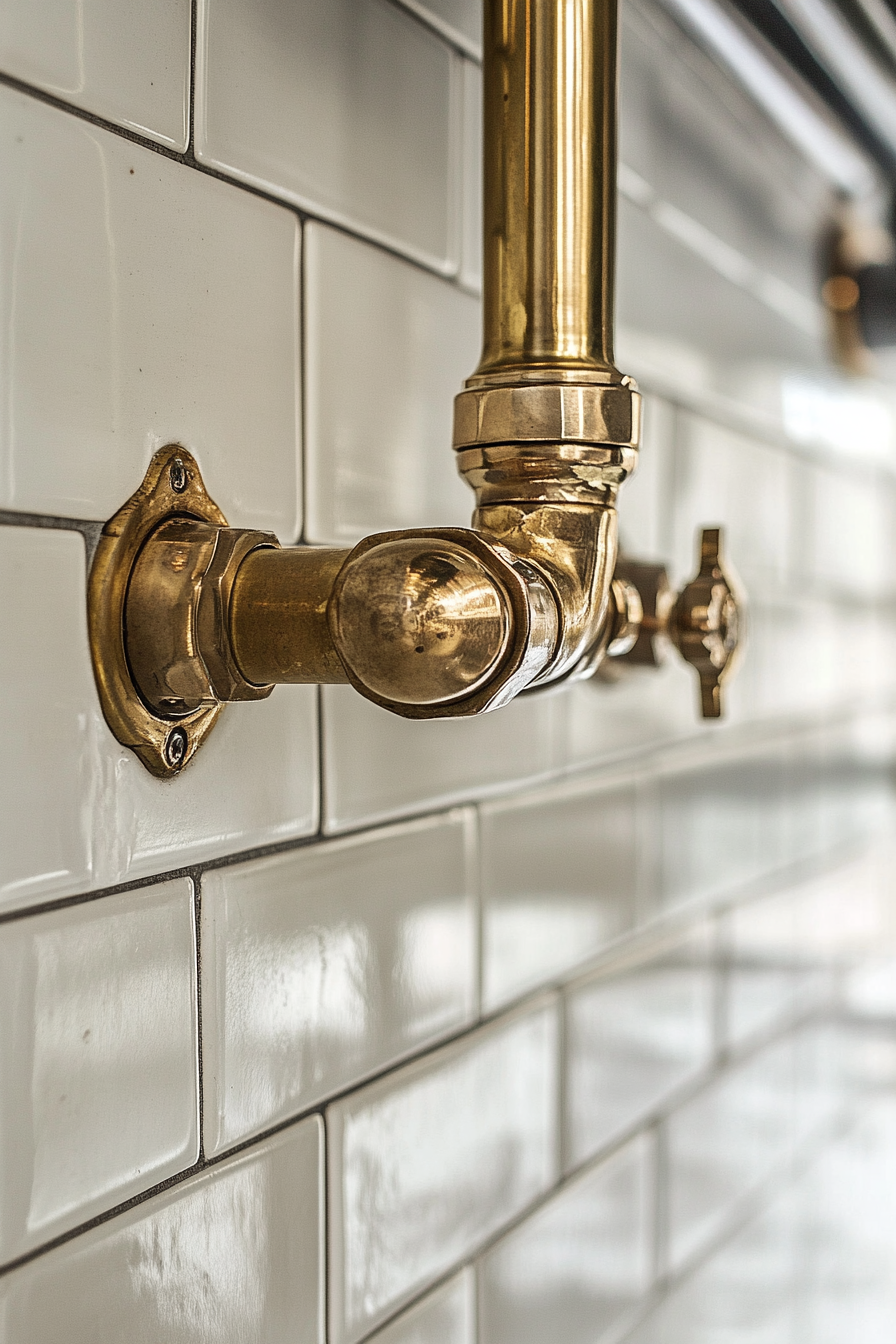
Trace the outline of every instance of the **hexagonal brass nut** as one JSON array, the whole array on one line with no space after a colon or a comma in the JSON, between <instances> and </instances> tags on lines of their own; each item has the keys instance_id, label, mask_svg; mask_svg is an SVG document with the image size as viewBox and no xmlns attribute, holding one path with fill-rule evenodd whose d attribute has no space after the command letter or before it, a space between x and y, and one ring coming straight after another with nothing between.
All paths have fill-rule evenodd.
<instances>
[{"instance_id":1,"label":"hexagonal brass nut","mask_svg":"<svg viewBox=\"0 0 896 1344\"><path fill-rule=\"evenodd\" d=\"M222 701L251 701L263 699L272 693L274 684L259 686L246 680L233 656L230 634L230 597L237 571L248 553L260 548L280 548L280 543L274 534L260 531L224 528L219 531L212 559L203 577L197 607L197 643L215 695Z\"/></svg>"},{"instance_id":2,"label":"hexagonal brass nut","mask_svg":"<svg viewBox=\"0 0 896 1344\"><path fill-rule=\"evenodd\" d=\"M453 445L457 449L489 444L515 444L527 442L567 443L637 447L640 440L641 397L631 379L615 384L546 382L523 385L468 388L455 397Z\"/></svg>"}]
</instances>

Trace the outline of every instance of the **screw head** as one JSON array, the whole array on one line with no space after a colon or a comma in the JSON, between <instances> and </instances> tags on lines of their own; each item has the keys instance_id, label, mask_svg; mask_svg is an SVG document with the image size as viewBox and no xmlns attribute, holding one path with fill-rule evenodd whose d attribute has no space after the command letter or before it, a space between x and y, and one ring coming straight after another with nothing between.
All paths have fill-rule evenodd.
<instances>
[{"instance_id":1,"label":"screw head","mask_svg":"<svg viewBox=\"0 0 896 1344\"><path fill-rule=\"evenodd\" d=\"M165 744L164 751L165 759L170 768L175 769L182 764L186 756L188 745L188 739L185 730L180 727L175 727L169 734Z\"/></svg>"},{"instance_id":2,"label":"screw head","mask_svg":"<svg viewBox=\"0 0 896 1344\"><path fill-rule=\"evenodd\" d=\"M171 462L169 469L169 479L171 487L176 493L182 493L186 490L188 483L188 474L184 463L182 459L178 457Z\"/></svg>"}]
</instances>

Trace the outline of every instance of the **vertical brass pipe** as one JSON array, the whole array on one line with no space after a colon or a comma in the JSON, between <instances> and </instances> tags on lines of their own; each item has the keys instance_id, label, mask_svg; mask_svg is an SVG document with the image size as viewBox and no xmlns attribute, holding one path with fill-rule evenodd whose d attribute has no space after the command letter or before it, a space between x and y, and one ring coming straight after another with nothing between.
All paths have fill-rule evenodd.
<instances>
[{"instance_id":1,"label":"vertical brass pipe","mask_svg":"<svg viewBox=\"0 0 896 1344\"><path fill-rule=\"evenodd\" d=\"M484 22L484 334L482 358L467 387L534 381L620 382L613 353L616 139L617 0L486 0Z\"/></svg>"}]
</instances>

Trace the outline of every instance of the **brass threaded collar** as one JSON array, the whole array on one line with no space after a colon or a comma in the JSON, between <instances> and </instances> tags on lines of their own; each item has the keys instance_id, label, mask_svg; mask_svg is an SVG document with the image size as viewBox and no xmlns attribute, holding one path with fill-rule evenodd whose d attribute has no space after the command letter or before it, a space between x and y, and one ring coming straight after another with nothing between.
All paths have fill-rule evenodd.
<instances>
[{"instance_id":1,"label":"brass threaded collar","mask_svg":"<svg viewBox=\"0 0 896 1344\"><path fill-rule=\"evenodd\" d=\"M534 443L551 444L611 445L636 448L640 440L641 398L632 379L618 384L548 382L506 386L468 387L455 398L453 446L458 450L483 445Z\"/></svg>"}]
</instances>

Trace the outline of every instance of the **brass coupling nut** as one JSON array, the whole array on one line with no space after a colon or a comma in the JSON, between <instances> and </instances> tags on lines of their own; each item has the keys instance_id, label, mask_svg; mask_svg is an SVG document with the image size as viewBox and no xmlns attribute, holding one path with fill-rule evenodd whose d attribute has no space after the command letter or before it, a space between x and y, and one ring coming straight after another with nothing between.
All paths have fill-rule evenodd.
<instances>
[{"instance_id":1,"label":"brass coupling nut","mask_svg":"<svg viewBox=\"0 0 896 1344\"><path fill-rule=\"evenodd\" d=\"M636 467L641 420L641 398L632 379L625 379L620 384L548 382L466 388L455 399L454 442L459 470L475 491L480 505L496 502L534 500L604 504Z\"/></svg>"}]
</instances>

